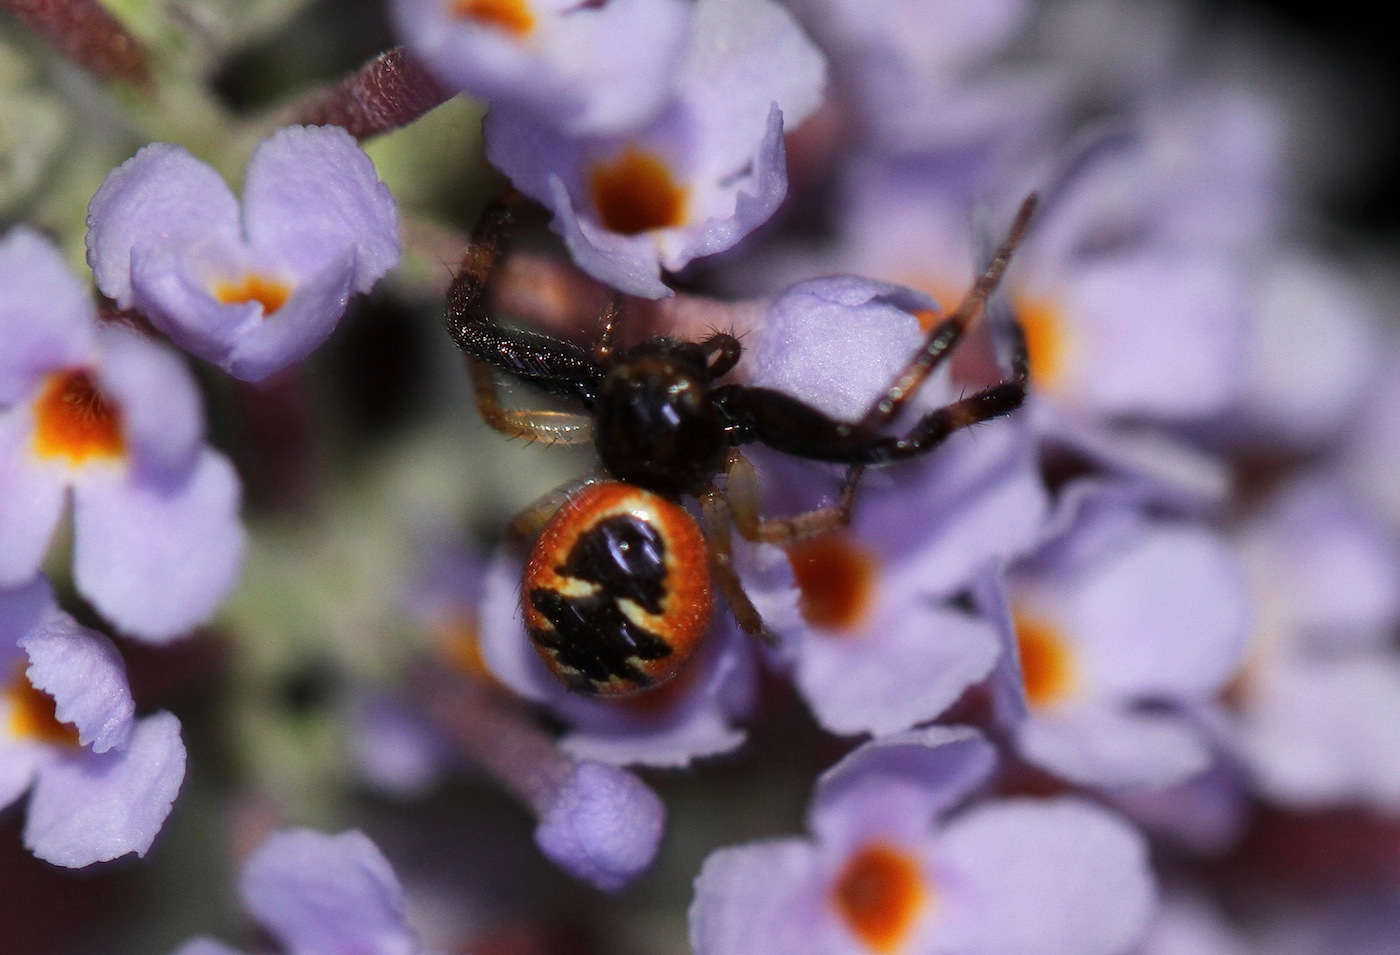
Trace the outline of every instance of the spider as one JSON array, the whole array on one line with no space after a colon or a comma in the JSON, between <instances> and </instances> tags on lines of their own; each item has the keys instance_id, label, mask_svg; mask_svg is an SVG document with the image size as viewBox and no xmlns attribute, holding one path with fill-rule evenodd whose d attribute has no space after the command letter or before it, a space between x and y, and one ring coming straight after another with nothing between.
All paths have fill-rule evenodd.
<instances>
[{"instance_id":1,"label":"spider","mask_svg":"<svg viewBox=\"0 0 1400 955\"><path fill-rule=\"evenodd\" d=\"M539 332L499 325L486 310L486 295L497 267L505 256L518 197L508 192L485 209L446 298L447 327L465 358L479 411L486 424L507 435L567 444L593 443L603 474L570 482L534 502L511 521L509 537L518 543L536 537L522 580L522 612L532 642L546 663L571 689L599 696L623 696L651 690L679 673L708 631L716 584L743 630L766 638L766 630L734 567L731 527L748 540L784 545L848 524L862 469L925 454L962 428L1013 412L1027 395L1029 375L1025 335L1014 321L1010 376L922 416L901 436L883 431L953 351L986 307L1031 219L1037 197L1025 199L1007 236L956 310L936 322L918 350L857 422L837 420L784 392L724 380L743 355L739 339L718 331L699 343L657 336L625 348L615 342L621 312L619 295L610 299L591 350ZM757 475L740 448L755 442L797 457L848 465L837 503L789 517L762 518ZM496 370L579 407L579 412L506 408L497 391ZM687 496L699 502L699 523L681 502Z\"/></svg>"}]
</instances>

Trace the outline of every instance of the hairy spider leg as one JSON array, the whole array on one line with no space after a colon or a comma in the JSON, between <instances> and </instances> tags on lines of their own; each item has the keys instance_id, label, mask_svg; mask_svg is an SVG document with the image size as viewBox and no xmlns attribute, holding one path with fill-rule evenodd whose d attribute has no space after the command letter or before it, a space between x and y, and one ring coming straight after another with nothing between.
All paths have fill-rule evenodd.
<instances>
[{"instance_id":1,"label":"hairy spider leg","mask_svg":"<svg viewBox=\"0 0 1400 955\"><path fill-rule=\"evenodd\" d=\"M729 501L719 488L710 482L697 490L696 496L700 504L712 576L722 592L735 618L741 629L772 644L777 643L745 589L734 565L731 527L736 525Z\"/></svg>"},{"instance_id":2,"label":"hairy spider leg","mask_svg":"<svg viewBox=\"0 0 1400 955\"><path fill-rule=\"evenodd\" d=\"M1038 200L1033 193L1023 201L1005 240L956 310L933 327L922 348L867 411L856 428L861 432L874 432L891 422L929 377L952 352L986 309L987 299L1000 283L1012 256L1024 236ZM1009 413L1022 404L1029 388L1029 360L1024 331L1016 321L1010 324L1011 346L1011 377L925 415L903 438L887 438L874 444L865 463L875 464L923 453L938 445L956 430Z\"/></svg>"},{"instance_id":3,"label":"hairy spider leg","mask_svg":"<svg viewBox=\"0 0 1400 955\"><path fill-rule=\"evenodd\" d=\"M521 330L506 331L494 322L486 306L488 285L506 252L519 194L511 190L489 203L480 217L447 294L446 319L448 330L463 352L480 415L487 424L505 435L562 444L586 444L592 437L590 416L560 411L515 409L503 405L492 366L506 370L555 394L561 394L560 380L583 383L564 391L562 396L575 398L590 408L601 372L581 349L538 333Z\"/></svg>"}]
</instances>

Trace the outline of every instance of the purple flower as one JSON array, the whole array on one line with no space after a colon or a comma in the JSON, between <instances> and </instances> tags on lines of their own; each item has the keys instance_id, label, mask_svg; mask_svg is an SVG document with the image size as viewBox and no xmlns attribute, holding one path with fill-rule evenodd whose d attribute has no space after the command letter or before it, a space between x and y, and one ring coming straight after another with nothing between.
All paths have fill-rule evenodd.
<instances>
[{"instance_id":1,"label":"purple flower","mask_svg":"<svg viewBox=\"0 0 1400 955\"><path fill-rule=\"evenodd\" d=\"M1280 489L1242 529L1241 544L1260 611L1245 661L1232 684L1230 715L1220 723L1223 740L1244 765L1263 796L1286 806L1310 809L1362 803L1391 813L1400 807L1400 753L1394 744L1394 728L1400 720L1400 660L1391 641L1400 613L1400 542L1361 501L1333 478L1300 478Z\"/></svg>"},{"instance_id":2,"label":"purple flower","mask_svg":"<svg viewBox=\"0 0 1400 955\"><path fill-rule=\"evenodd\" d=\"M408 923L403 889L388 861L370 839L356 830L332 836L302 828L274 832L245 862L239 884L243 902L255 920L290 955L345 955L352 952L368 955L417 955L423 950ZM237 955L237 950L207 939L195 939L178 948L177 955Z\"/></svg>"},{"instance_id":3,"label":"purple flower","mask_svg":"<svg viewBox=\"0 0 1400 955\"><path fill-rule=\"evenodd\" d=\"M825 69L820 55L782 7L768 0L700 0L696 7L695 33L679 76L674 98L647 125L614 136L570 136L524 111L493 108L485 123L487 157L523 192L548 206L576 262L593 276L629 294L658 298L671 294L660 278L660 269L677 270L695 258L727 249L770 216L787 191L782 129L794 126L818 104Z\"/></svg>"},{"instance_id":4,"label":"purple flower","mask_svg":"<svg viewBox=\"0 0 1400 955\"><path fill-rule=\"evenodd\" d=\"M1222 537L1202 525L1148 517L1131 491L1086 481L1067 489L1043 546L1007 571L1004 594L992 574L983 585L983 600L999 623L1005 647L996 686L999 709L1022 759L1074 782L1103 787L1156 787L1183 780L1206 769L1212 756L1208 741L1182 714L1207 702L1226 685L1242 657L1252 613L1242 568Z\"/></svg>"},{"instance_id":5,"label":"purple flower","mask_svg":"<svg viewBox=\"0 0 1400 955\"><path fill-rule=\"evenodd\" d=\"M1106 811L1077 798L990 800L953 812L987 777L993 765L992 748L969 728L936 728L867 743L821 777L808 815L811 839L778 839L718 850L704 862L690 914L692 946L697 955L812 953L919 953L1111 955L1125 950L1143 933L1152 911L1154 891L1144 842L1134 830Z\"/></svg>"},{"instance_id":6,"label":"purple flower","mask_svg":"<svg viewBox=\"0 0 1400 955\"><path fill-rule=\"evenodd\" d=\"M409 49L424 59L437 77L448 86L487 100L494 109L528 112L567 135L609 135L627 132L651 119L671 96L690 36L694 10L685 0L619 0L582 4L572 0L397 0L392 7L397 26Z\"/></svg>"},{"instance_id":7,"label":"purple flower","mask_svg":"<svg viewBox=\"0 0 1400 955\"><path fill-rule=\"evenodd\" d=\"M823 727L840 734L893 732L937 718L969 687L989 674L1000 650L991 624L946 602L968 586L983 565L1022 553L1037 537L1048 503L1028 433L1016 420L993 422L956 436L923 459L903 461L863 479L851 527L793 545L786 550L788 573L755 555L769 570L760 581L751 571L750 587L755 600L776 603L798 586L798 614L767 615L800 691ZM790 393L843 420L857 420L917 351L923 338L918 319L933 314L934 301L919 293L851 276L801 282L777 298L754 334L746 362L750 382ZM816 467L767 455L755 457L762 466L766 515L798 513L824 503L813 491L835 484ZM921 411L957 397L946 371L926 385L913 404Z\"/></svg>"},{"instance_id":8,"label":"purple flower","mask_svg":"<svg viewBox=\"0 0 1400 955\"><path fill-rule=\"evenodd\" d=\"M127 328L99 325L85 291L47 240L21 229L0 241L0 337L6 343L0 363L0 587L25 582L39 570L70 493L74 504L74 579L78 590L123 632L158 643L178 637L207 618L235 584L245 541L238 515L240 487L230 462L204 444L201 399L190 372L175 354Z\"/></svg>"},{"instance_id":9,"label":"purple flower","mask_svg":"<svg viewBox=\"0 0 1400 955\"><path fill-rule=\"evenodd\" d=\"M833 87L857 109L865 139L883 150L954 149L982 143L990 132L1019 128L1028 133L1059 112L1065 85L1047 70L1035 72L1003 63L998 70L986 67L1006 49L1032 9L1027 0L938 0L891 0L875 5L854 0L797 0L793 10L832 59Z\"/></svg>"},{"instance_id":10,"label":"purple flower","mask_svg":"<svg viewBox=\"0 0 1400 955\"><path fill-rule=\"evenodd\" d=\"M122 307L137 309L178 345L243 379L258 380L304 357L326 339L344 313L351 293L365 293L398 261L397 212L390 193L352 137L339 127L286 127L258 146L248 167L242 208L218 174L177 145L153 143L109 175L88 206L88 259L100 289Z\"/></svg>"},{"instance_id":11,"label":"purple flower","mask_svg":"<svg viewBox=\"0 0 1400 955\"><path fill-rule=\"evenodd\" d=\"M47 581L38 576L20 587L0 588L0 778L0 809L9 806L29 792L23 842L38 857L56 865L75 868L148 851L169 813L184 776L186 757L178 720L166 711L137 719L120 654L109 639L83 627L58 609Z\"/></svg>"},{"instance_id":12,"label":"purple flower","mask_svg":"<svg viewBox=\"0 0 1400 955\"><path fill-rule=\"evenodd\" d=\"M1248 372L1231 432L1225 438L1238 444L1241 434L1262 443L1312 449L1329 445L1361 411L1386 346L1377 321L1376 305L1368 300L1358 280L1321 257L1294 251L1280 252L1256 270L1251 330L1248 346Z\"/></svg>"}]
</instances>

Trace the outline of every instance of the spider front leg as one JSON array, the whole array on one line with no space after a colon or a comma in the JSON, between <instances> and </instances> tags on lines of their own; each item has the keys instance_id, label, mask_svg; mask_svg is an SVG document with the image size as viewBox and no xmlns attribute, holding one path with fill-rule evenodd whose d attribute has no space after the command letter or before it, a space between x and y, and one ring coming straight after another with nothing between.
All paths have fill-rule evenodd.
<instances>
[{"instance_id":1,"label":"spider front leg","mask_svg":"<svg viewBox=\"0 0 1400 955\"><path fill-rule=\"evenodd\" d=\"M583 443L591 439L589 416L563 412L508 409L501 401L492 368L510 373L550 394L573 400L590 410L603 374L595 361L581 348L536 332L503 327L495 322L486 306L489 287L507 250L518 194L507 193L490 203L483 211L447 295L446 324L457 345L466 353L468 369L481 416L490 426L507 435L568 444Z\"/></svg>"},{"instance_id":2,"label":"spider front leg","mask_svg":"<svg viewBox=\"0 0 1400 955\"><path fill-rule=\"evenodd\" d=\"M876 432L893 420L908 401L914 397L927 379L954 351L967 332L984 312L987 300L999 284L1014 253L1024 236L1039 198L1032 193L1022 203L1005 240L998 248L990 262L954 312L934 326L921 348L885 391L870 407L859 423L858 430L870 433ZM1023 395L1028 377L1026 362L1013 358L1013 379L985 391L1000 389L1009 393L1018 380ZM969 398L969 409L981 399L980 393ZM1025 348L1024 335L1020 335L1019 348L1023 354ZM1007 411L1020 404L1018 399ZM999 411L986 417L1007 412Z\"/></svg>"},{"instance_id":3,"label":"spider front leg","mask_svg":"<svg viewBox=\"0 0 1400 955\"><path fill-rule=\"evenodd\" d=\"M879 464L927 453L941 444L954 432L1007 414L1017 409L1023 404L1029 390L1029 359L1024 332L1017 322L1009 325L1009 333L1012 337L1010 377L926 414L902 437L880 435L872 439L860 458L865 464Z\"/></svg>"},{"instance_id":4,"label":"spider front leg","mask_svg":"<svg viewBox=\"0 0 1400 955\"><path fill-rule=\"evenodd\" d=\"M468 354L466 362L479 414L485 423L506 436L546 441L551 444L574 445L587 443L592 440L591 417L559 411L513 409L505 407L500 399L497 384L490 366L482 359Z\"/></svg>"}]
</instances>

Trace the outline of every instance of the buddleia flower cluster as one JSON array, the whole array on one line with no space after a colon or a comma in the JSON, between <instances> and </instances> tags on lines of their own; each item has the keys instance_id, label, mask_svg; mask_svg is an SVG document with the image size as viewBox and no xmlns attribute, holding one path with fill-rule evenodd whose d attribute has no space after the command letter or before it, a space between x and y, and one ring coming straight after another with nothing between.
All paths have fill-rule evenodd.
<instances>
[{"instance_id":1,"label":"buddleia flower cluster","mask_svg":"<svg viewBox=\"0 0 1400 955\"><path fill-rule=\"evenodd\" d=\"M1400 919L1400 351L1384 254L1324 218L1309 140L1337 118L1279 79L1295 51L1250 24L1204 25L1179 6L1093 0L396 0L159 4L5 3L0 26L0 951L18 953L172 952L180 955L494 952L899 955L1216 955L1391 951ZM757 484L731 470L726 489L773 517L821 510L855 486L847 525L780 545L734 537L728 562L765 626L756 638L721 601L692 661L654 692L609 699L572 691L533 648L521 611L522 560L540 511L600 472L591 452L506 439L482 424L475 383L442 323L448 286L489 257L472 230L498 196L512 196L511 250L479 291L502 325L593 349L605 324L620 343L735 335L743 354L725 381L776 390L854 428L971 289L1029 195L1035 212L956 355L927 379L890 431L1011 376L1023 343L1029 390L1019 410L953 433L933 451L859 474L747 445ZM507 406L555 412L547 394L502 381Z\"/></svg>"}]
</instances>

